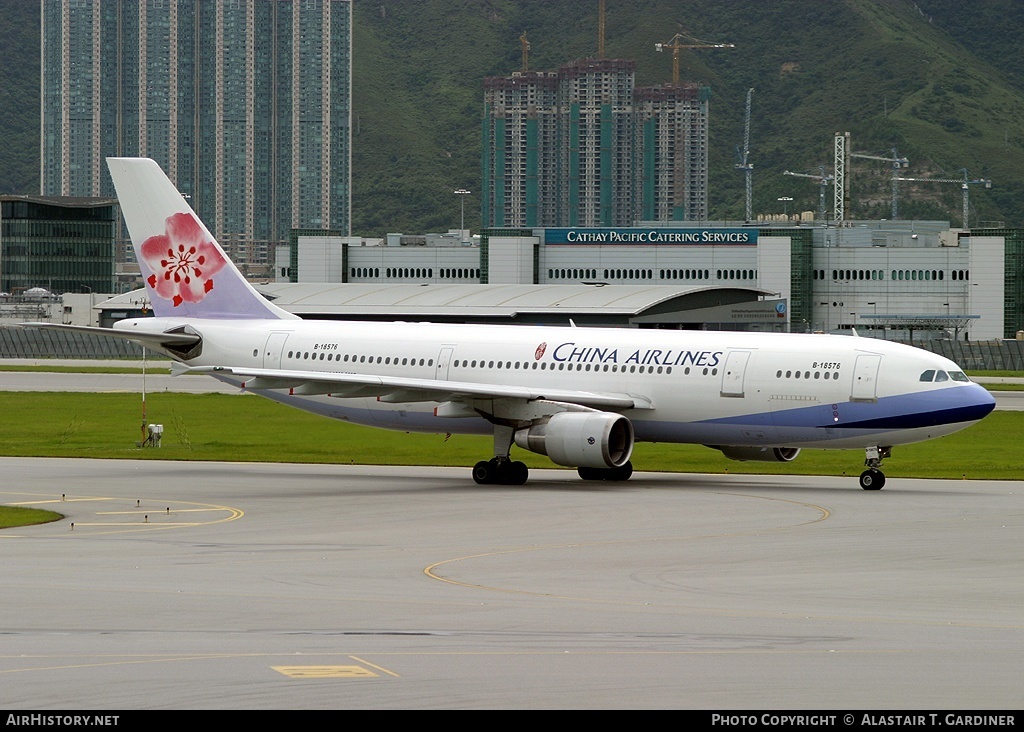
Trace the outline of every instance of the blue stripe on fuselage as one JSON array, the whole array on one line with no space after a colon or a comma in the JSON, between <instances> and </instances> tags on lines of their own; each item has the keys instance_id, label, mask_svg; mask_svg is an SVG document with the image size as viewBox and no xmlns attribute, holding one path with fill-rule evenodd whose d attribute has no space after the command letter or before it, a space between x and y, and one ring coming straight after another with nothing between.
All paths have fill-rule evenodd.
<instances>
[{"instance_id":1,"label":"blue stripe on fuselage","mask_svg":"<svg viewBox=\"0 0 1024 732\"><path fill-rule=\"evenodd\" d=\"M829 405L820 403L813 406L776 411L771 414L771 422L779 429L836 428L880 431L901 430L972 422L982 419L994 409L996 399L986 390L976 384L934 389L881 398L874 402L842 402ZM705 420L706 424L748 424L763 423L764 414L757 414L710 420Z\"/></svg>"}]
</instances>

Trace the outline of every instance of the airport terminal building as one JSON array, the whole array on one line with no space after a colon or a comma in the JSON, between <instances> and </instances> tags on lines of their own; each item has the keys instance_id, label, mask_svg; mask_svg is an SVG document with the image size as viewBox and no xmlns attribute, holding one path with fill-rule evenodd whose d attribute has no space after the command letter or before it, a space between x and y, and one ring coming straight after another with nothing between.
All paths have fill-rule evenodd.
<instances>
[{"instance_id":1,"label":"airport terminal building","mask_svg":"<svg viewBox=\"0 0 1024 732\"><path fill-rule=\"evenodd\" d=\"M744 225L674 226L662 223L618 228L489 229L472 238L464 232L418 236L390 235L382 242L311 230L294 232L291 245L278 250L276 281L255 286L284 309L306 318L533 324L752 331L835 332L913 342L977 368L1016 368L1024 357L1019 338L1024 338L1024 229L952 229L946 222L895 221L855 222L839 227L795 220ZM93 299L94 323L108 327L122 318L145 316L149 311L145 291L136 290L105 300ZM20 343L0 344L0 352L18 354L26 348ZM37 348L57 352L65 346L42 344ZM4 339L18 330L0 328Z\"/></svg>"},{"instance_id":2,"label":"airport terminal building","mask_svg":"<svg viewBox=\"0 0 1024 732\"><path fill-rule=\"evenodd\" d=\"M278 260L278 282L264 288L285 309L303 307L322 315L336 305L334 317L357 317L358 304L384 306L397 316L423 319L431 311L438 317L446 310L467 320L515 319L511 322L566 322L566 318L587 318L573 300L588 291L587 308L609 308L601 323L643 327L744 330L849 332L900 340L962 339L983 340L1014 338L1024 327L1024 229L953 229L948 222L894 221L849 221L839 228L805 220L741 225L656 222L632 227L489 229L471 240L461 232L424 237L391 236L381 243L305 231ZM621 297L633 298L634 307L620 310L617 323L607 323ZM526 308L517 298L537 289L548 292ZM525 287L515 293L495 287L544 285L570 289ZM344 283L361 288L318 288L313 286ZM466 289L434 288L430 285L474 285ZM644 306L635 300L639 291L647 293ZM468 297L477 307L463 306Z\"/></svg>"}]
</instances>

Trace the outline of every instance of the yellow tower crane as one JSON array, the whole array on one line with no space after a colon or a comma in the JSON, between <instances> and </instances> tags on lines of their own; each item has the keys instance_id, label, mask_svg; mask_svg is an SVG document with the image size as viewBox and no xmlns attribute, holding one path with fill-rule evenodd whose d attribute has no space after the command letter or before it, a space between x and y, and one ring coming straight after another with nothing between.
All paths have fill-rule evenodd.
<instances>
[{"instance_id":1,"label":"yellow tower crane","mask_svg":"<svg viewBox=\"0 0 1024 732\"><path fill-rule=\"evenodd\" d=\"M728 48L735 48L735 45L730 43L711 43L705 42L683 33L676 33L670 41L663 43L656 43L655 46L656 51L661 52L667 48L673 50L673 85L678 85L680 81L679 60L679 52L683 49L705 49Z\"/></svg>"},{"instance_id":2,"label":"yellow tower crane","mask_svg":"<svg viewBox=\"0 0 1024 732\"><path fill-rule=\"evenodd\" d=\"M524 72L528 72L528 55L530 48L530 44L527 38L526 30L525 32L524 30L519 39L521 45L522 57L522 66L521 70Z\"/></svg>"}]
</instances>

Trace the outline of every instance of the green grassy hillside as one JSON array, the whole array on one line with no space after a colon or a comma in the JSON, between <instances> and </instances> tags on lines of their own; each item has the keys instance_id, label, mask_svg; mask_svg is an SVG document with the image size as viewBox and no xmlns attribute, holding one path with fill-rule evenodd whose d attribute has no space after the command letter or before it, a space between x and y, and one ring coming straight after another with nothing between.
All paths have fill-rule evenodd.
<instances>
[{"instance_id":1,"label":"green grassy hillside","mask_svg":"<svg viewBox=\"0 0 1024 732\"><path fill-rule=\"evenodd\" d=\"M930 16L910 2L858 0L828 3L792 1L723 3L607 0L605 56L636 60L638 85L665 83L671 79L672 54L655 52L655 43L669 41L679 29L709 41L735 43L735 49L682 51L681 77L712 86L711 195L713 218L732 219L743 216L743 177L734 167L737 146L742 145L746 90L753 87L751 138L755 212L777 212L779 195L793 196L795 210L818 208L818 184L782 174L784 170L815 172L821 164L831 169L834 132L851 132L853 151L887 156L893 146L912 163L905 176L959 178L966 167L971 178L991 177L994 188L971 190L972 221L1022 225L1024 210L1018 192L1024 158L1019 120L1024 112L1024 96L1012 61L1005 72L991 64L1001 60L984 41L975 56L966 44L983 38L997 15L1005 26L1020 28L1021 13L1015 2L982 2L973 32L953 37L936 18L962 16L957 7L934 7ZM530 41L529 68L548 70L597 52L597 2L394 2L355 5L356 171L354 217L356 230L379 234L383 230L441 229L454 224L458 204L449 191L458 186L479 190L479 120L484 75L506 75L522 66L519 36L525 30ZM883 162L856 160L848 172L852 218L887 218L891 215L890 168ZM901 184L900 217L959 221L963 201L958 184Z\"/></svg>"},{"instance_id":2,"label":"green grassy hillside","mask_svg":"<svg viewBox=\"0 0 1024 732\"><path fill-rule=\"evenodd\" d=\"M713 218L736 219L744 214L744 177L735 168L737 146L742 146L746 91L754 88L749 158L754 165L754 213L779 212L778 196L794 197L790 210L817 210L819 190L814 181L782 175L783 171L814 172L823 164L831 170L834 133L850 131L853 151L887 156L893 147L910 160L909 177L959 178L964 167L972 178L991 178L994 187L971 189L971 223L1001 222L1014 227L1024 226L1024 130L1024 58L1017 51L1024 24L1024 6L1017 0L833 0L741 0L725 3L708 0L606 0L605 57L636 60L638 85L670 82L672 54L655 52L655 43L668 41L680 30L707 41L734 43L734 49L682 51L680 76L712 87L710 198ZM531 43L529 65L532 70L553 70L573 60L597 54L598 2L571 0L380 0L354 3L353 230L378 237L389 231L425 232L457 227L460 208L454 188L480 189L480 122L483 77L508 74L522 67L519 37L525 30ZM0 65L0 193L38 190L38 2L0 0L0 33L7 57L25 61ZM888 164L856 159L847 174L851 200L848 218L889 218L891 205ZM962 200L958 184L903 184L899 201L900 217L960 221ZM466 225L478 227L477 206L467 206Z\"/></svg>"}]
</instances>

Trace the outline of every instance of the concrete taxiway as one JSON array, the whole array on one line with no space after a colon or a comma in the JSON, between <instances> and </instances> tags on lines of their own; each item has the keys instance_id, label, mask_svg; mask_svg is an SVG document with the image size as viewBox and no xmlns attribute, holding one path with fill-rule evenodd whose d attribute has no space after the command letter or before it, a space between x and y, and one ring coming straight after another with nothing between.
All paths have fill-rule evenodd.
<instances>
[{"instance_id":1,"label":"concrete taxiway","mask_svg":"<svg viewBox=\"0 0 1024 732\"><path fill-rule=\"evenodd\" d=\"M0 371L0 391L38 391L155 393L162 392L193 393L239 393L238 389L205 375L192 375L170 376L166 361L157 366L149 364L147 373L35 372ZM1024 411L1024 391L994 391L997 410ZM60 361L60 366L142 368L142 361L111 362L107 361ZM1008 384L1024 384L1024 379L1003 377L975 378L979 383ZM13 365L20 364L36 366L46 365L46 361L4 359L0 363Z\"/></svg>"},{"instance_id":2,"label":"concrete taxiway","mask_svg":"<svg viewBox=\"0 0 1024 732\"><path fill-rule=\"evenodd\" d=\"M56 509L64 521L1 532L3 601L0 605L0 702L7 709L48 710L222 709L943 709L1019 709L1024 671L1024 551L1024 483L891 479L881 492L860 491L855 479L639 473L624 484L582 483L572 471L534 470L527 486L476 486L465 469L2 458L0 503Z\"/></svg>"},{"instance_id":3,"label":"concrete taxiway","mask_svg":"<svg viewBox=\"0 0 1024 732\"><path fill-rule=\"evenodd\" d=\"M90 371L68 372L0 371L0 391L55 391L89 393L117 392L142 393L174 392L179 393L238 393L238 389L205 375L192 375L170 376L166 360L156 365L148 364L142 373L143 363L139 361L114 362L108 361L58 361L57 365L73 368L105 368L140 369L139 373L107 373ZM5 359L0 361L3 365L18 365L47 366L45 362L27 360Z\"/></svg>"}]
</instances>

